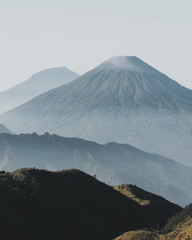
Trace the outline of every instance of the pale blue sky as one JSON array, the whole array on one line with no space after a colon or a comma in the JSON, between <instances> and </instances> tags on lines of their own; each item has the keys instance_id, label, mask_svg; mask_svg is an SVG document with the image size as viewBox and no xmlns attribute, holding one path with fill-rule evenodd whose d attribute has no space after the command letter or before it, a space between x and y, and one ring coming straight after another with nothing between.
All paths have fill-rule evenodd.
<instances>
[{"instance_id":1,"label":"pale blue sky","mask_svg":"<svg viewBox=\"0 0 192 240\"><path fill-rule=\"evenodd\" d=\"M0 0L0 91L1 91L27 79L33 74L39 71L47 68L65 66L80 74L84 73L112 56L125 55L135 55L182 84L192 89L192 0L94 0L4 0Z\"/></svg>"}]
</instances>

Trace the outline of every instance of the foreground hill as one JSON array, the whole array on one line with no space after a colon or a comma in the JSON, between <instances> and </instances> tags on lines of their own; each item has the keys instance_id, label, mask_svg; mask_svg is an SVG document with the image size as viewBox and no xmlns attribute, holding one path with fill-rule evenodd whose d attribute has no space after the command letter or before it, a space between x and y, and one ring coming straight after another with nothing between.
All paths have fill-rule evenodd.
<instances>
[{"instance_id":1,"label":"foreground hill","mask_svg":"<svg viewBox=\"0 0 192 240\"><path fill-rule=\"evenodd\" d=\"M178 226L175 230L171 231L170 233L164 234L157 233L153 231L141 230L131 231L124 234L114 239L115 240L191 240L192 238L192 218L191 218Z\"/></svg>"},{"instance_id":2,"label":"foreground hill","mask_svg":"<svg viewBox=\"0 0 192 240\"><path fill-rule=\"evenodd\" d=\"M163 231L153 230L154 231L146 230L141 230L131 231L127 232L116 238L114 239L117 240L167 240L188 240L192 239L192 205L187 206L187 207L177 214L169 219L168 223L163 229Z\"/></svg>"},{"instance_id":3,"label":"foreground hill","mask_svg":"<svg viewBox=\"0 0 192 240\"><path fill-rule=\"evenodd\" d=\"M166 199L159 196L146 191L134 185L128 184L130 185L125 184L127 185L119 185L114 187L115 190L118 191L129 198L136 202L142 206L147 210L149 209L157 213L158 213L159 217L162 215L163 216L169 215L173 208L172 203L167 201Z\"/></svg>"},{"instance_id":4,"label":"foreground hill","mask_svg":"<svg viewBox=\"0 0 192 240\"><path fill-rule=\"evenodd\" d=\"M0 124L0 134L3 133L7 133L12 134L12 133L9 129L4 126L5 125Z\"/></svg>"},{"instance_id":5,"label":"foreground hill","mask_svg":"<svg viewBox=\"0 0 192 240\"><path fill-rule=\"evenodd\" d=\"M127 184L122 185L114 186L114 188L117 192L118 191L123 194L129 198L130 198L133 200L146 208L152 208L156 210L154 211L159 211L159 214L163 213L164 214L170 211L170 208L168 203L166 199L152 193L146 191L140 188L135 185ZM165 205L167 205L167 209L166 210Z\"/></svg>"},{"instance_id":6,"label":"foreground hill","mask_svg":"<svg viewBox=\"0 0 192 240\"><path fill-rule=\"evenodd\" d=\"M127 143L148 152L154 152L176 160L183 164L192 165L191 159L192 151L192 91L182 86L136 57L115 57L108 60L70 83L41 95L36 98L17 108L0 116L0 121L11 129L17 133L27 133L37 132L41 134L45 132L55 133L61 135L69 137L78 137L103 143L115 141L116 142Z\"/></svg>"},{"instance_id":7,"label":"foreground hill","mask_svg":"<svg viewBox=\"0 0 192 240\"><path fill-rule=\"evenodd\" d=\"M0 93L0 113L2 113L18 106L45 92L58 87L71 81L77 78L79 75L71 71L65 67L61 67L63 68L55 68L47 69L35 74L30 78L28 80L21 83L13 87L6 91Z\"/></svg>"},{"instance_id":8,"label":"foreground hill","mask_svg":"<svg viewBox=\"0 0 192 240\"><path fill-rule=\"evenodd\" d=\"M167 208L168 203L170 210L164 215L160 215L152 209L147 210L137 203L121 194L105 184L100 182L96 179L78 170L71 170L56 172L49 172L44 170L28 169L21 169L11 173L1 172L0 177L0 228L3 239L26 239L57 239L70 239L68 240L82 239L86 240L111 239L128 230L135 229L139 227L149 227L153 225L159 224L163 225L166 221L168 216L172 216L181 210L179 206L167 202L163 207Z\"/></svg>"},{"instance_id":9,"label":"foreground hill","mask_svg":"<svg viewBox=\"0 0 192 240\"><path fill-rule=\"evenodd\" d=\"M109 143L103 145L77 138L66 138L55 135L45 134L40 136L35 134L22 134L18 135L0 134L0 169L4 169L9 172L22 167L36 167L51 170L55 170L71 168L77 168L92 175L96 174L97 178L113 186L127 183L134 184L146 190L162 196L171 201L184 206L191 202L192 185L191 184L192 180L191 169L159 155L147 153L126 144Z\"/></svg>"}]
</instances>

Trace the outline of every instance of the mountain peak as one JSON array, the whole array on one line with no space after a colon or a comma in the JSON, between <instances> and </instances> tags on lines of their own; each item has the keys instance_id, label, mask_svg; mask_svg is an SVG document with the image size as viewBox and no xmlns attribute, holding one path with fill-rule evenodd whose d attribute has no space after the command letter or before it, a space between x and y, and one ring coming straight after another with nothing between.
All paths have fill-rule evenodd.
<instances>
[{"instance_id":1,"label":"mountain peak","mask_svg":"<svg viewBox=\"0 0 192 240\"><path fill-rule=\"evenodd\" d=\"M48 132L71 137L79 137L102 143L111 142L119 142L130 143L143 150L163 154L184 163L191 165L191 156L192 152L189 147L191 143L191 135L192 91L183 87L162 73L158 71L137 57L129 56L121 56L117 57L113 57L103 63L70 83L61 86L41 95L22 105L0 116L0 121L11 129L16 133L27 132L34 132L41 133ZM32 88L27 88L30 89L29 93L25 91L20 91L28 96ZM47 86L47 78L44 78L44 82L43 86ZM35 87L40 86L38 78ZM2 100L3 104L7 102Z\"/></svg>"},{"instance_id":2,"label":"mountain peak","mask_svg":"<svg viewBox=\"0 0 192 240\"><path fill-rule=\"evenodd\" d=\"M4 92L0 93L0 113L2 113L18 106L22 104L43 93L58 87L71 81L77 78L79 75L65 67L58 67L46 69L34 74L27 80L11 88Z\"/></svg>"},{"instance_id":3,"label":"mountain peak","mask_svg":"<svg viewBox=\"0 0 192 240\"><path fill-rule=\"evenodd\" d=\"M56 75L64 73L70 74L68 73L74 73L78 78L78 74L75 73L68 69L67 67L63 66L61 67L54 67L45 69L39 72L33 74L32 77L36 76L38 77L42 75L49 76L51 74L53 75L58 74Z\"/></svg>"},{"instance_id":4,"label":"mountain peak","mask_svg":"<svg viewBox=\"0 0 192 240\"><path fill-rule=\"evenodd\" d=\"M110 58L102 64L99 66L102 67L115 70L121 70L135 72L143 73L144 72L156 72L158 71L143 61L139 58L135 56L115 56Z\"/></svg>"}]
</instances>

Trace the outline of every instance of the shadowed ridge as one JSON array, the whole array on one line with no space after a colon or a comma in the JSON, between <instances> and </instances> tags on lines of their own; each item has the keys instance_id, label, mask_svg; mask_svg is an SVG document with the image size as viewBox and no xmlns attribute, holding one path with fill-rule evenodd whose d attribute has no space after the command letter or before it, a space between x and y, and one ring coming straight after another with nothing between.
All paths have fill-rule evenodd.
<instances>
[{"instance_id":1,"label":"shadowed ridge","mask_svg":"<svg viewBox=\"0 0 192 240\"><path fill-rule=\"evenodd\" d=\"M169 218L168 222L167 223L164 227L163 229L166 233L171 231L172 230L178 229L176 228L183 223L188 222L186 221L190 220L192 226L192 203L188 205L183 209L183 210L179 212L175 215ZM192 235L192 232L191 233Z\"/></svg>"},{"instance_id":2,"label":"shadowed ridge","mask_svg":"<svg viewBox=\"0 0 192 240\"><path fill-rule=\"evenodd\" d=\"M169 201L162 197L144 190L140 188L135 185L129 184L126 184L122 185L116 186L113 188L126 196L130 198L141 205L145 208L148 209L152 209L159 214L159 218L162 215L166 215L167 213L167 217L170 215L174 215L175 213L176 208L178 212L181 211L181 207Z\"/></svg>"},{"instance_id":3,"label":"shadowed ridge","mask_svg":"<svg viewBox=\"0 0 192 240\"><path fill-rule=\"evenodd\" d=\"M168 240L178 239L183 240L188 240L192 239L192 203L185 208L169 219L167 224L162 228L150 229L145 229L131 231L127 232L116 238L114 239L117 240Z\"/></svg>"},{"instance_id":4,"label":"shadowed ridge","mask_svg":"<svg viewBox=\"0 0 192 240\"><path fill-rule=\"evenodd\" d=\"M135 202L95 178L75 169L53 172L36 169L28 169L24 168L10 173L0 173L0 216L1 236L6 235L8 240L12 237L23 239L39 239L43 240L48 239L67 239L71 240L80 239L88 240L93 239L110 240L119 235L127 230L135 229L141 227L148 227L158 223L162 224L167 219L167 215L159 219L159 215L153 211L147 210ZM7 231L11 228L14 231Z\"/></svg>"},{"instance_id":5,"label":"shadowed ridge","mask_svg":"<svg viewBox=\"0 0 192 240\"><path fill-rule=\"evenodd\" d=\"M135 185L129 184L122 184L124 185L119 185L114 187L114 189L122 193L128 197L129 197L140 204L140 205L144 206L156 204L159 202L167 201L168 202L166 199L155 194L149 192L140 188Z\"/></svg>"}]
</instances>

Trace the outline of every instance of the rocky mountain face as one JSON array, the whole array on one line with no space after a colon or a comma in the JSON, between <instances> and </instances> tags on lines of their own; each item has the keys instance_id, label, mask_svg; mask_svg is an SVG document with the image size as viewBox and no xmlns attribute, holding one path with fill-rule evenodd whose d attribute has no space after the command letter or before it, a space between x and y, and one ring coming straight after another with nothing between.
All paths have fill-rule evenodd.
<instances>
[{"instance_id":1,"label":"rocky mountain face","mask_svg":"<svg viewBox=\"0 0 192 240\"><path fill-rule=\"evenodd\" d=\"M65 67L60 67L62 68L53 68L41 71L41 72L35 74L30 78L28 80L21 83L13 87L6 91L0 93L0 113L6 112L7 111L20 105L45 92L58 87L71 81L77 78L79 75L71 71Z\"/></svg>"},{"instance_id":2,"label":"rocky mountain face","mask_svg":"<svg viewBox=\"0 0 192 240\"><path fill-rule=\"evenodd\" d=\"M182 86L136 57L115 57L108 60L89 72L81 76L76 80L39 96L23 105L15 109L0 116L0 121L7 124L9 128L18 133L25 132L31 133L35 131L41 134L48 131L48 132L70 137L78 137L103 143L114 141L121 143L127 143L146 151L158 153L182 163L192 166L191 158L192 152L192 91Z\"/></svg>"},{"instance_id":3,"label":"rocky mountain face","mask_svg":"<svg viewBox=\"0 0 192 240\"><path fill-rule=\"evenodd\" d=\"M0 135L2 133L6 133L13 134L9 129L4 126L5 125L0 124Z\"/></svg>"},{"instance_id":4,"label":"rocky mountain face","mask_svg":"<svg viewBox=\"0 0 192 240\"><path fill-rule=\"evenodd\" d=\"M10 171L23 167L35 167L43 169L54 170L77 168L89 174L94 175L100 180L110 185L130 184L134 184L146 190L162 196L171 201L184 206L191 202L192 188L191 184L192 180L191 167L186 167L171 160L156 154L147 153L126 144L109 143L103 145L77 138L66 138L55 135L46 134L40 136L35 134L22 134L18 135L0 134L0 169Z\"/></svg>"},{"instance_id":5,"label":"rocky mountain face","mask_svg":"<svg viewBox=\"0 0 192 240\"><path fill-rule=\"evenodd\" d=\"M111 240L126 231L133 230L138 228L149 227L159 224L161 226L166 222L168 217L172 216L182 210L178 206L165 201L162 207L166 209L169 205L169 211L165 213L160 213L152 208L147 209L139 204L110 187L94 178L78 170L73 170L54 172L49 172L44 170L30 169L21 169L10 173L0 172L0 191L1 195L0 202L0 221L1 237L4 239L22 239L37 240L66 239L73 240L78 239L91 240Z\"/></svg>"}]
</instances>

